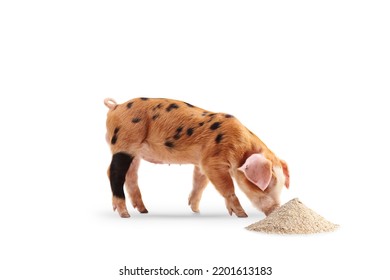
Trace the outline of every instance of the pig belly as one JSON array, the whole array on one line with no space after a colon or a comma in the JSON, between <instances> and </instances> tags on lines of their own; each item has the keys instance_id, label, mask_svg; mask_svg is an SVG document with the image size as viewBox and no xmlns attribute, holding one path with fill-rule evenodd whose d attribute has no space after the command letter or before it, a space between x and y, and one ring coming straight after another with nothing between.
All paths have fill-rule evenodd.
<instances>
[{"instance_id":1,"label":"pig belly","mask_svg":"<svg viewBox=\"0 0 390 280\"><path fill-rule=\"evenodd\" d=\"M193 146L187 150L177 151L167 151L165 147L160 147L148 144L149 143L143 143L139 151L138 156L144 160L152 163L159 164L199 164L199 154Z\"/></svg>"}]
</instances>

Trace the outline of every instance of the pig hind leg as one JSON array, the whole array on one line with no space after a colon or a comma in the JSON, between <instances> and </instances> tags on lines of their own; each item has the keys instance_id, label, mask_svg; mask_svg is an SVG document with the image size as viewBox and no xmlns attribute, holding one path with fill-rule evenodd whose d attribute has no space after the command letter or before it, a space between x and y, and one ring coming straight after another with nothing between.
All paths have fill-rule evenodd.
<instances>
[{"instance_id":1,"label":"pig hind leg","mask_svg":"<svg viewBox=\"0 0 390 280\"><path fill-rule=\"evenodd\" d=\"M126 207L125 196L124 192L123 187L125 180L126 174L133 160L133 156L122 152L118 152L120 153L116 153L112 156L112 160L108 170L108 174L113 195L112 202L114 211L117 210L119 214L122 218L126 218L130 217Z\"/></svg>"},{"instance_id":2,"label":"pig hind leg","mask_svg":"<svg viewBox=\"0 0 390 280\"><path fill-rule=\"evenodd\" d=\"M209 166L205 165L204 169L207 176L220 194L224 197L227 209L231 216L233 212L237 217L248 217L241 205L234 191L234 186L233 181L231 177L227 168L223 166Z\"/></svg>"},{"instance_id":3,"label":"pig hind leg","mask_svg":"<svg viewBox=\"0 0 390 280\"><path fill-rule=\"evenodd\" d=\"M193 179L193 188L190 194L188 203L190 206L193 212L199 212L199 203L202 196L202 194L207 185L209 181L209 180L205 174L203 174L198 166L194 166Z\"/></svg>"},{"instance_id":4,"label":"pig hind leg","mask_svg":"<svg viewBox=\"0 0 390 280\"><path fill-rule=\"evenodd\" d=\"M126 180L125 183L126 189L131 199L133 207L139 209L137 210L141 213L148 213L148 211L145 207L142 198L140 190L138 184L138 176L137 174L140 162L140 158L139 157L135 157L130 167L127 172L126 176Z\"/></svg>"}]
</instances>

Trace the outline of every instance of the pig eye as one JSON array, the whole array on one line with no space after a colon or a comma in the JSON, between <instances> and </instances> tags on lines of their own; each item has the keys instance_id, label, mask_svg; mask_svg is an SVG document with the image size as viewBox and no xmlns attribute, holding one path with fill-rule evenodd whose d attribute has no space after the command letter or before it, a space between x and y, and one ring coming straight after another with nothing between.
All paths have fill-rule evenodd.
<instances>
[{"instance_id":1,"label":"pig eye","mask_svg":"<svg viewBox=\"0 0 390 280\"><path fill-rule=\"evenodd\" d=\"M249 166L247 164L245 167L245 170L248 170Z\"/></svg>"}]
</instances>

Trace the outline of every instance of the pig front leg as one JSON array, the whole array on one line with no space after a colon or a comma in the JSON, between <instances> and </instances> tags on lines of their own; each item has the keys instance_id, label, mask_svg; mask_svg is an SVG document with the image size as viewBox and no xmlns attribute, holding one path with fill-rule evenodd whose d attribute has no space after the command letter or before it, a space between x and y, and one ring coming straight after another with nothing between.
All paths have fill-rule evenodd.
<instances>
[{"instance_id":1,"label":"pig front leg","mask_svg":"<svg viewBox=\"0 0 390 280\"><path fill-rule=\"evenodd\" d=\"M233 212L237 217L248 217L241 205L236 195L235 194L233 181L230 175L229 171L227 167L223 165L214 165L206 163L203 168L207 176L220 194L225 198L226 208L231 216Z\"/></svg>"},{"instance_id":2,"label":"pig front leg","mask_svg":"<svg viewBox=\"0 0 390 280\"><path fill-rule=\"evenodd\" d=\"M125 196L123 188L124 182L125 182L126 174L133 160L134 156L122 152L118 152L120 153L116 153L112 156L112 160L108 170L108 174L113 195L112 202L113 207L114 211L117 210L121 218L126 218L130 217L126 207Z\"/></svg>"},{"instance_id":3,"label":"pig front leg","mask_svg":"<svg viewBox=\"0 0 390 280\"><path fill-rule=\"evenodd\" d=\"M140 190L138 184L138 174L137 174L140 162L140 159L137 155L133 160L128 171L127 171L125 184L126 188L127 191L131 199L133 207L139 209L137 210L141 213L148 213L148 211L145 207L142 198Z\"/></svg>"},{"instance_id":4,"label":"pig front leg","mask_svg":"<svg viewBox=\"0 0 390 280\"><path fill-rule=\"evenodd\" d=\"M193 188L190 194L188 203L191 207L192 211L198 213L199 211L199 203L202 196L202 194L207 185L209 181L206 175L202 173L199 167L195 165L193 175Z\"/></svg>"}]
</instances>

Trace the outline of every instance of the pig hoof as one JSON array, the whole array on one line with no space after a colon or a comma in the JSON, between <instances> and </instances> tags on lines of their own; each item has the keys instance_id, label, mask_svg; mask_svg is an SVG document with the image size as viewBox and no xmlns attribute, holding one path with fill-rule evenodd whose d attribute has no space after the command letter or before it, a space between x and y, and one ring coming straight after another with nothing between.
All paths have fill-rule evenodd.
<instances>
[{"instance_id":1,"label":"pig hoof","mask_svg":"<svg viewBox=\"0 0 390 280\"><path fill-rule=\"evenodd\" d=\"M199 213L199 211L200 213L199 208L196 208L191 206L192 211L195 213Z\"/></svg>"},{"instance_id":2,"label":"pig hoof","mask_svg":"<svg viewBox=\"0 0 390 280\"><path fill-rule=\"evenodd\" d=\"M230 215L234 214L233 213L238 217L247 217L247 215L242 207L239 202L237 197L236 197L234 193L226 198L226 207Z\"/></svg>"},{"instance_id":3,"label":"pig hoof","mask_svg":"<svg viewBox=\"0 0 390 280\"><path fill-rule=\"evenodd\" d=\"M119 213L121 218L130 218L130 214L126 211Z\"/></svg>"},{"instance_id":4,"label":"pig hoof","mask_svg":"<svg viewBox=\"0 0 390 280\"><path fill-rule=\"evenodd\" d=\"M196 201L194 198L190 197L188 203L188 205L190 205L192 211L196 213L199 213L199 201Z\"/></svg>"},{"instance_id":5,"label":"pig hoof","mask_svg":"<svg viewBox=\"0 0 390 280\"><path fill-rule=\"evenodd\" d=\"M237 217L241 218L245 218L249 216L245 213L245 211L244 210L236 211L233 209L228 209L229 215L232 216L233 212Z\"/></svg>"},{"instance_id":6,"label":"pig hoof","mask_svg":"<svg viewBox=\"0 0 390 280\"><path fill-rule=\"evenodd\" d=\"M199 213L200 212L199 209L199 203L189 203L190 206L192 211L195 213Z\"/></svg>"},{"instance_id":7,"label":"pig hoof","mask_svg":"<svg viewBox=\"0 0 390 280\"><path fill-rule=\"evenodd\" d=\"M241 218L245 218L249 216L244 212L242 212L237 214L236 213L237 217Z\"/></svg>"},{"instance_id":8,"label":"pig hoof","mask_svg":"<svg viewBox=\"0 0 390 280\"><path fill-rule=\"evenodd\" d=\"M141 213L148 213L148 211L144 205L143 204L143 203L139 205L135 204L133 204L133 207L139 211Z\"/></svg>"},{"instance_id":9,"label":"pig hoof","mask_svg":"<svg viewBox=\"0 0 390 280\"><path fill-rule=\"evenodd\" d=\"M125 199L114 197L113 196L112 204L114 212L115 210L119 212L120 217L125 218L131 217L130 216L127 210L126 206Z\"/></svg>"}]
</instances>

